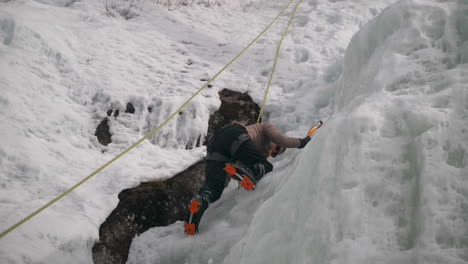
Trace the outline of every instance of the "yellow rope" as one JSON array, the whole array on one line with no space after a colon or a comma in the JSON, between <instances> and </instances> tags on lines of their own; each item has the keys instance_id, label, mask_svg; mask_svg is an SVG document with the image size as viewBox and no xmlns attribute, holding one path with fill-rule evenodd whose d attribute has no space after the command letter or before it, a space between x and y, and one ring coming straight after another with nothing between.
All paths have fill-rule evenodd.
<instances>
[{"instance_id":1,"label":"yellow rope","mask_svg":"<svg viewBox=\"0 0 468 264\"><path fill-rule=\"evenodd\" d=\"M257 123L259 123L261 119L263 111L263 110L267 97L270 87L275 70L277 63L281 46L284 39L288 31L296 12L298 7L302 2L304 0L300 0L296 5L291 15L287 25L285 29L278 45L277 48L275 57L272 70L270 74L270 77L268 82L267 87L262 104L259 115L257 121Z\"/></svg>"},{"instance_id":2,"label":"yellow rope","mask_svg":"<svg viewBox=\"0 0 468 264\"><path fill-rule=\"evenodd\" d=\"M154 129L142 138L121 153L105 164L93 172L88 176L63 193L32 213L21 220L12 226L5 230L0 233L0 238L1 238L27 221L51 205L68 194L112 163L128 152L135 147L159 130L165 125L181 111L188 103L204 89L214 80L237 59L260 38L278 19L285 11L291 4L294 0L290 0L289 2L274 19L263 31L240 52L236 56L208 81L196 92L180 107L167 119Z\"/></svg>"}]
</instances>

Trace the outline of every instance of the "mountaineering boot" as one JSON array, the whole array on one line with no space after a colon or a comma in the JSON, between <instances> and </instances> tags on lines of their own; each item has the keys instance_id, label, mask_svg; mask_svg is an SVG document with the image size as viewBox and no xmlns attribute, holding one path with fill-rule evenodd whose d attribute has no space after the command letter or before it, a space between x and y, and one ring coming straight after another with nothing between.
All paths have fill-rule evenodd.
<instances>
[{"instance_id":1,"label":"mountaineering boot","mask_svg":"<svg viewBox=\"0 0 468 264\"><path fill-rule=\"evenodd\" d=\"M249 167L252 172L256 182L258 182L267 172L267 170L264 164L260 163L256 163L249 166ZM268 171L271 171L272 167L271 169Z\"/></svg>"},{"instance_id":2,"label":"mountaineering boot","mask_svg":"<svg viewBox=\"0 0 468 264\"><path fill-rule=\"evenodd\" d=\"M202 216L204 212L208 207L210 202L210 198L208 194L203 193L199 195L197 195L190 201L189 206L189 213L186 219L184 224L185 232L186 234L193 235L198 232L198 227Z\"/></svg>"},{"instance_id":3,"label":"mountaineering boot","mask_svg":"<svg viewBox=\"0 0 468 264\"><path fill-rule=\"evenodd\" d=\"M253 171L246 166L242 164L238 163L235 164L227 163L224 169L224 170L236 180L240 182L238 183L246 189L249 190L255 189L255 184L257 181L254 175L255 175Z\"/></svg>"}]
</instances>

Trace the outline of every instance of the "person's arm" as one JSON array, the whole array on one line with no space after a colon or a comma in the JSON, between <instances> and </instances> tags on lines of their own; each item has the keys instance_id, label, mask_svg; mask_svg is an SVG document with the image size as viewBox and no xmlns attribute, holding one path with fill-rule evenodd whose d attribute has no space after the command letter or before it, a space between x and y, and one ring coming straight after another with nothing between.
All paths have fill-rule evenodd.
<instances>
[{"instance_id":1,"label":"person's arm","mask_svg":"<svg viewBox=\"0 0 468 264\"><path fill-rule=\"evenodd\" d=\"M298 138L290 137L284 135L273 125L271 123L265 122L266 123L262 123L263 128L263 132L268 139L272 142L280 146L288 148L299 148L303 147L302 140Z\"/></svg>"}]
</instances>

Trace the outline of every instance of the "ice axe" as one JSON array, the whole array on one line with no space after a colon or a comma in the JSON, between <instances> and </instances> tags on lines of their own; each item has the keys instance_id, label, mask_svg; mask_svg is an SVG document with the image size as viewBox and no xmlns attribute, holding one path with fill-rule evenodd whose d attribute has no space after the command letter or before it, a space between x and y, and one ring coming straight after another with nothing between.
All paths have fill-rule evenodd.
<instances>
[{"instance_id":1,"label":"ice axe","mask_svg":"<svg viewBox=\"0 0 468 264\"><path fill-rule=\"evenodd\" d=\"M318 125L313 126L308 132L307 135L309 138L312 134L312 133L323 125L323 122L322 121L318 121Z\"/></svg>"}]
</instances>

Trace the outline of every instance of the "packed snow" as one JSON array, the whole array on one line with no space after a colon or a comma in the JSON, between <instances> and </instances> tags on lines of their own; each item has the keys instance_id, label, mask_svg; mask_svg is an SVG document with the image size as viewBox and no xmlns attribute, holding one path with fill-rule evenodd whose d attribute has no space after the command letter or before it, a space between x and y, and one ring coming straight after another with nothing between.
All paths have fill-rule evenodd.
<instances>
[{"instance_id":1,"label":"packed snow","mask_svg":"<svg viewBox=\"0 0 468 264\"><path fill-rule=\"evenodd\" d=\"M256 191L245 191L232 182L217 202L210 205L201 222L200 233L192 237L184 235L182 222L149 230L133 240L128 263L433 263L468 264L468 2L464 0L382 0L376 1L304 0L284 41L263 117L291 136L303 137L309 128L319 120L325 121L305 149L289 151L273 161L275 169L258 183ZM0 2L0 198L0 231L4 230L75 184L155 128L264 29L289 1L176 1L136 2L129 10L123 1L22 0ZM297 0L287 11L264 36L159 132L56 203L0 239L0 263L92 263L91 248L98 238L98 228L118 203L118 193L143 181L169 178L203 158L206 148L197 146L198 138L206 136L209 116L221 105L216 92L226 88L249 93L257 103L261 103L279 40ZM114 111L110 118L112 144L101 146L94 135L97 126L110 110ZM135 106L135 114L124 112L128 102Z\"/></svg>"}]
</instances>

